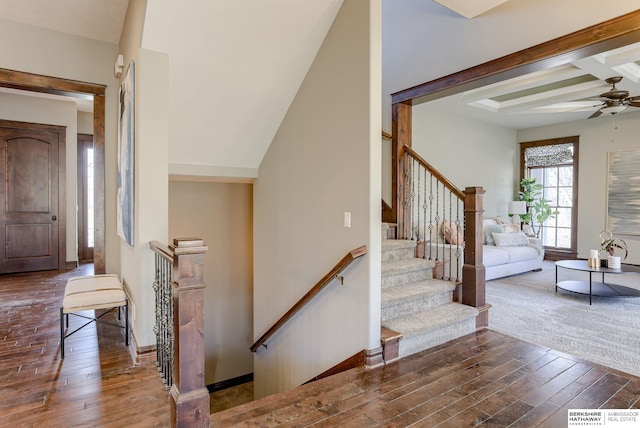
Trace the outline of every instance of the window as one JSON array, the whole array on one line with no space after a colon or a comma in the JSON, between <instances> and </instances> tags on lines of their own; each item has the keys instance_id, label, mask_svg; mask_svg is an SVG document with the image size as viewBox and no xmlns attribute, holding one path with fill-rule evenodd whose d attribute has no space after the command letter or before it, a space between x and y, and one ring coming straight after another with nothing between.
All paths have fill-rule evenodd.
<instances>
[{"instance_id":1,"label":"window","mask_svg":"<svg viewBox=\"0 0 640 428\"><path fill-rule=\"evenodd\" d=\"M78 176L77 180L78 186L77 194L78 196L77 207L78 219L77 217L78 233L78 257L80 262L87 262L93 260L93 252L95 241L94 219L95 215L94 208L94 199L95 195L94 182L94 159L93 136L86 134L78 134Z\"/></svg>"},{"instance_id":2,"label":"window","mask_svg":"<svg viewBox=\"0 0 640 428\"><path fill-rule=\"evenodd\" d=\"M535 224L534 218L534 230L538 231L548 259L573 258L577 256L577 206L578 136L532 142L521 143L521 177L536 178L536 183L543 185L542 195L550 204L552 211L557 211L556 215L546 220L543 225Z\"/></svg>"}]
</instances>

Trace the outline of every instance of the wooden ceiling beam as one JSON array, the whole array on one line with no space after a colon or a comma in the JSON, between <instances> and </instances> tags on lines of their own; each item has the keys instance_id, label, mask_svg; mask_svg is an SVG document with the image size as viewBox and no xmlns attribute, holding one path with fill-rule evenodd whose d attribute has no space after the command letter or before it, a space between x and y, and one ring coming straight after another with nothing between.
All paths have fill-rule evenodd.
<instances>
[{"instance_id":1,"label":"wooden ceiling beam","mask_svg":"<svg viewBox=\"0 0 640 428\"><path fill-rule=\"evenodd\" d=\"M605 51L640 42L640 9L621 16L505 56L392 94L392 104L408 102L414 105L440 98L548 68L568 63Z\"/></svg>"}]
</instances>

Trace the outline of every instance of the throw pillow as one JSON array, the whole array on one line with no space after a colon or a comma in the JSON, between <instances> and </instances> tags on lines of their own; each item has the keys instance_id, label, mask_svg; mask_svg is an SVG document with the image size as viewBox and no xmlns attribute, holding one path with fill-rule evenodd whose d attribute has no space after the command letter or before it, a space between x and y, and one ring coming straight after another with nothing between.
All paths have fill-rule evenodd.
<instances>
[{"instance_id":1,"label":"throw pillow","mask_svg":"<svg viewBox=\"0 0 640 428\"><path fill-rule=\"evenodd\" d=\"M455 224L451 224L447 219L442 224L442 229L444 238L446 243L454 245L462 245L464 241L464 238L462 230L458 230L458 228Z\"/></svg>"},{"instance_id":2,"label":"throw pillow","mask_svg":"<svg viewBox=\"0 0 640 428\"><path fill-rule=\"evenodd\" d=\"M497 246L503 247L514 246L529 246L529 241L526 235L520 231L516 233L492 233L493 238Z\"/></svg>"},{"instance_id":3,"label":"throw pillow","mask_svg":"<svg viewBox=\"0 0 640 428\"><path fill-rule=\"evenodd\" d=\"M498 215L497 216L491 217L487 217L487 219L489 219L493 220L498 224L506 224L508 223L502 216Z\"/></svg>"},{"instance_id":4,"label":"throw pillow","mask_svg":"<svg viewBox=\"0 0 640 428\"><path fill-rule=\"evenodd\" d=\"M492 235L492 233L502 233L504 232L502 226L503 225L495 224L491 224L493 225L489 225L484 228L485 236L485 244L488 245L494 246L496 245L494 239Z\"/></svg>"},{"instance_id":5,"label":"throw pillow","mask_svg":"<svg viewBox=\"0 0 640 428\"><path fill-rule=\"evenodd\" d=\"M508 223L506 224L502 224L500 225L505 233L516 233L520 231L520 226L517 224Z\"/></svg>"}]
</instances>

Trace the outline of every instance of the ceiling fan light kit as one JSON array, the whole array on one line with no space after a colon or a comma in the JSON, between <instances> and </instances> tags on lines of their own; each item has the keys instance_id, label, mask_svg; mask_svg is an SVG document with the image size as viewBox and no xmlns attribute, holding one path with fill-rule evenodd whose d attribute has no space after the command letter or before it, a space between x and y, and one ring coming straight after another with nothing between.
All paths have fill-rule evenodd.
<instances>
[{"instance_id":1,"label":"ceiling fan light kit","mask_svg":"<svg viewBox=\"0 0 640 428\"><path fill-rule=\"evenodd\" d=\"M607 92L600 95L600 99L603 103L601 107L589 117L589 119L598 117L603 113L616 114L622 112L630 106L633 107L640 107L640 96L629 97L629 92L625 90L616 89L616 84L622 80L622 76L615 76L606 79L606 83L612 85L612 88Z\"/></svg>"}]
</instances>

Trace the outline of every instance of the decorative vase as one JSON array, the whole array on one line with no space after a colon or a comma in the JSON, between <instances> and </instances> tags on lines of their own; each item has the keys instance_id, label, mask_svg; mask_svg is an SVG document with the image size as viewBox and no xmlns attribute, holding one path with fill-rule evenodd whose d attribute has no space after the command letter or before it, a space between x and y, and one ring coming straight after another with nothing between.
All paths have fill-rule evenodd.
<instances>
[{"instance_id":1,"label":"decorative vase","mask_svg":"<svg viewBox=\"0 0 640 428\"><path fill-rule=\"evenodd\" d=\"M606 266L610 269L620 269L621 267L621 258L618 256L609 256L607 260L608 260L608 266Z\"/></svg>"}]
</instances>

